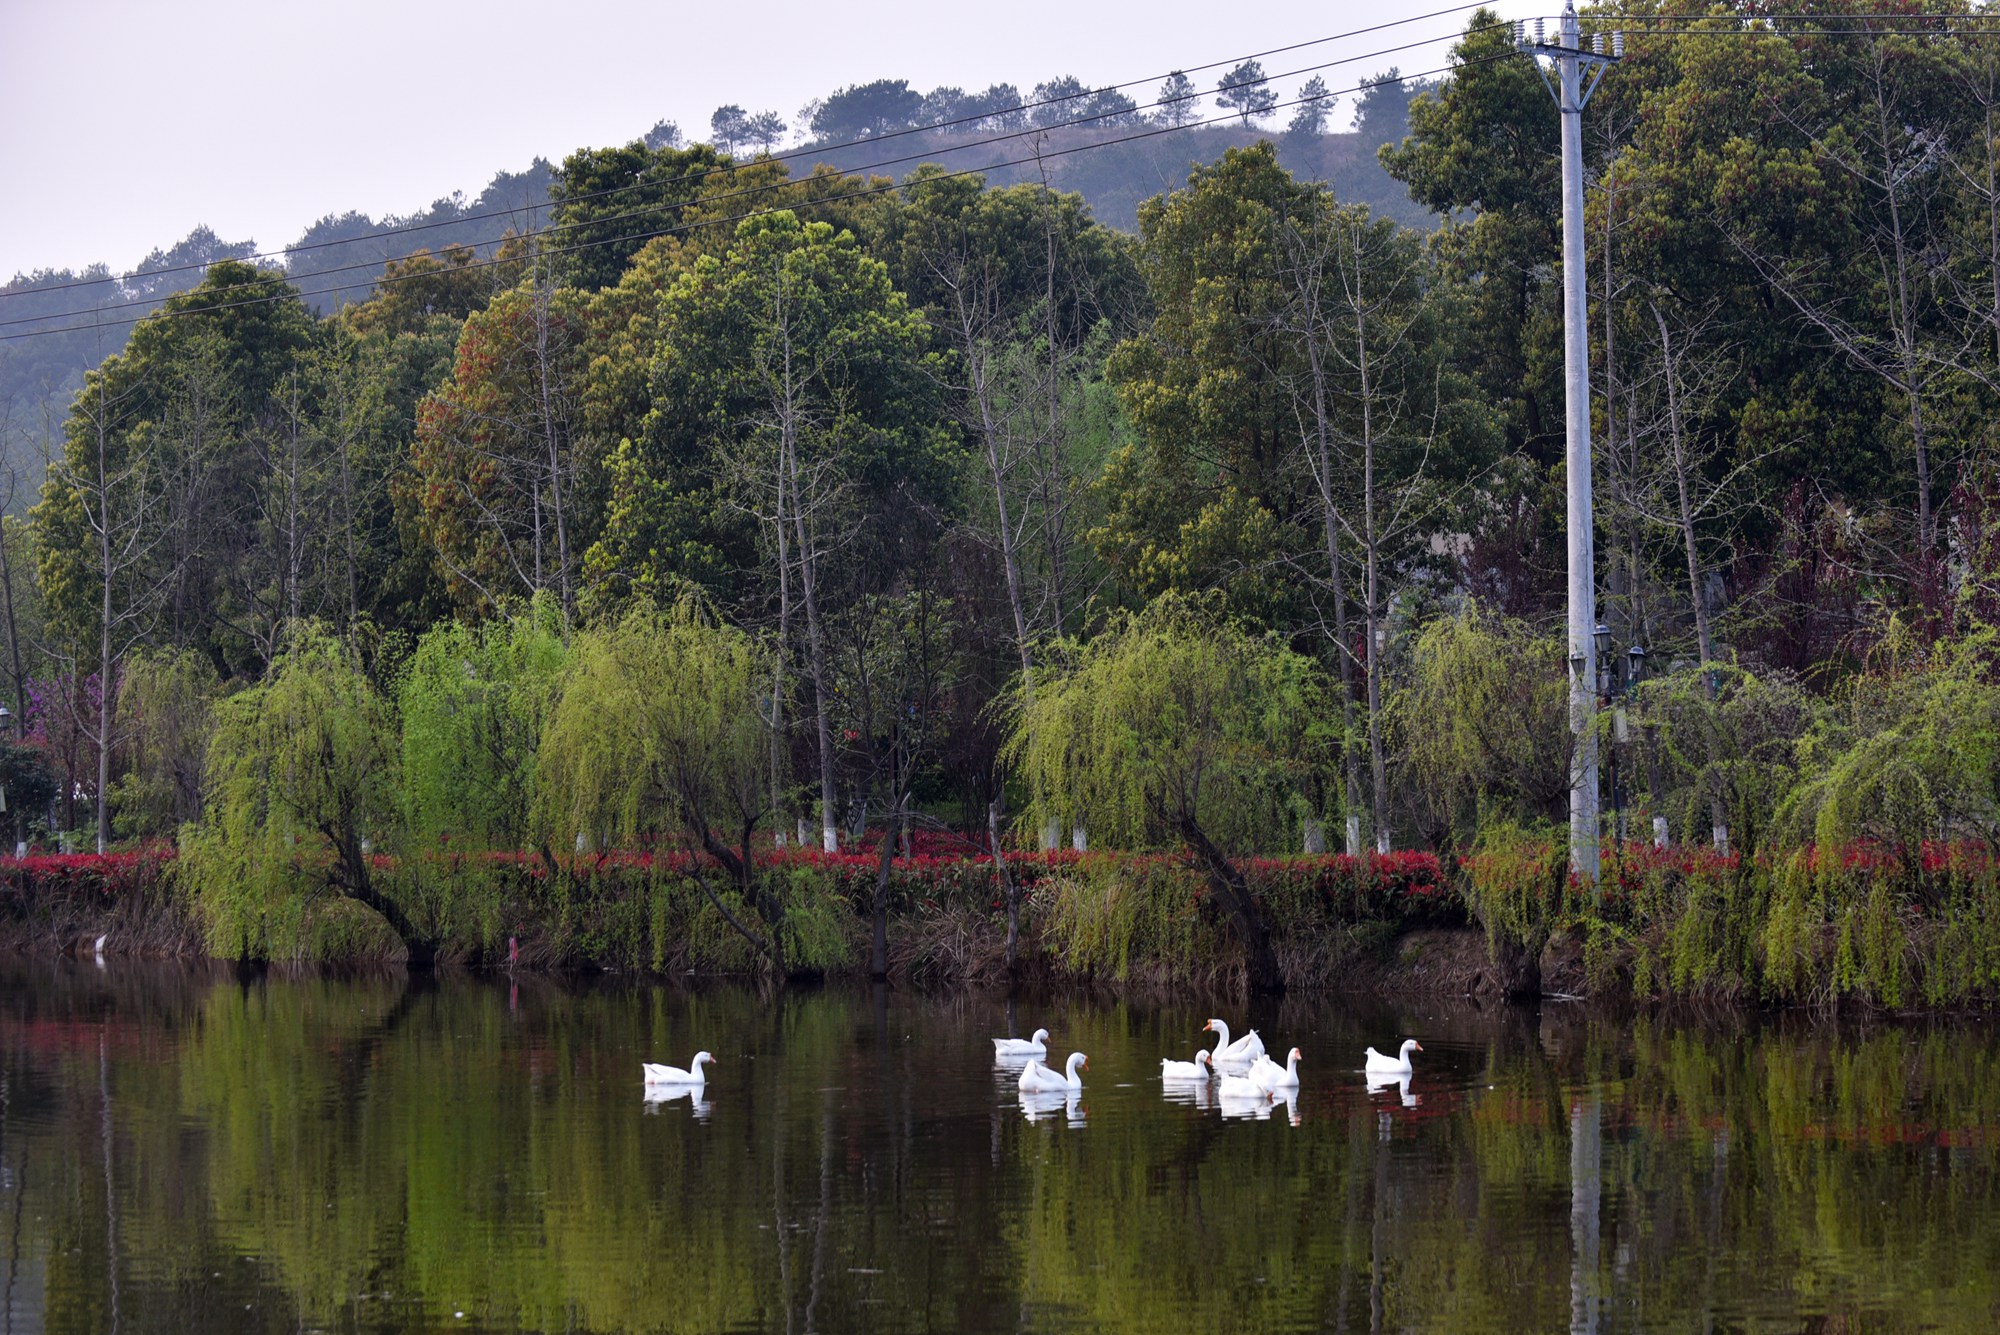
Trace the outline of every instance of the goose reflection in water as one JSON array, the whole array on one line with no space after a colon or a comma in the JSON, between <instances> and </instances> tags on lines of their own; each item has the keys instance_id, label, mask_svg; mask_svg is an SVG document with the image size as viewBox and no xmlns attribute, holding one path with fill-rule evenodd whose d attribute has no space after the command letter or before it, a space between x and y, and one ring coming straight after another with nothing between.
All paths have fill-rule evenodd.
<instances>
[{"instance_id":1,"label":"goose reflection in water","mask_svg":"<svg viewBox=\"0 0 2000 1335\"><path fill-rule=\"evenodd\" d=\"M1269 1091L1257 1089L1253 1092L1237 1087L1225 1085L1217 1093L1217 1104L1223 1117L1227 1119L1269 1119L1273 1105L1273 1097Z\"/></svg>"},{"instance_id":2,"label":"goose reflection in water","mask_svg":"<svg viewBox=\"0 0 2000 1335\"><path fill-rule=\"evenodd\" d=\"M1291 1126L1299 1126L1301 1122L1297 1089L1289 1088L1276 1091L1260 1091L1254 1095L1234 1093L1218 1094L1216 1102L1222 1116L1228 1119L1243 1119L1270 1120L1274 1112L1281 1111Z\"/></svg>"},{"instance_id":3,"label":"goose reflection in water","mask_svg":"<svg viewBox=\"0 0 2000 1335\"><path fill-rule=\"evenodd\" d=\"M1406 1072L1399 1075L1372 1073L1366 1075L1367 1092L1371 1095L1393 1091L1399 1095L1401 1105L1406 1108L1416 1108L1420 1101L1420 1096L1412 1093L1410 1089L1411 1075Z\"/></svg>"},{"instance_id":4,"label":"goose reflection in water","mask_svg":"<svg viewBox=\"0 0 2000 1335\"><path fill-rule=\"evenodd\" d=\"M666 1105L684 1098L688 1099L694 1119L703 1122L708 1121L713 1108L713 1100L705 1097L704 1086L645 1085L642 1096L642 1111L649 1115L657 1115Z\"/></svg>"},{"instance_id":5,"label":"goose reflection in water","mask_svg":"<svg viewBox=\"0 0 2000 1335\"><path fill-rule=\"evenodd\" d=\"M1020 1090L1019 1101L1024 1115L1029 1122L1051 1119L1061 1113L1069 1126L1080 1127L1086 1125L1087 1113L1081 1102L1081 1091L1036 1091Z\"/></svg>"}]
</instances>

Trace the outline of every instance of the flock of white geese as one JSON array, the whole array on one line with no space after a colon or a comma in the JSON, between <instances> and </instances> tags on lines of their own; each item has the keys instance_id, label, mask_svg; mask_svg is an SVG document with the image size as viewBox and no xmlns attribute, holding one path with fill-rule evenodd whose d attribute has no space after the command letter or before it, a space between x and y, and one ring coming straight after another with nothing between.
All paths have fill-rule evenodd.
<instances>
[{"instance_id":1,"label":"flock of white geese","mask_svg":"<svg viewBox=\"0 0 2000 1335\"><path fill-rule=\"evenodd\" d=\"M1255 1029L1232 1041L1227 1022L1213 1017L1202 1028L1217 1035L1213 1049L1197 1049L1191 1062L1162 1058L1160 1075L1170 1097L1178 1095L1205 1107L1211 1088L1224 1114L1268 1117L1274 1105L1284 1103L1291 1121L1296 1124L1301 1050L1291 1047L1283 1066L1271 1058ZM1017 1086L1029 1119L1066 1110L1072 1123L1082 1120L1077 1103L1083 1089L1082 1075L1089 1063L1085 1053L1072 1051L1060 1073L1047 1065L1049 1031L1038 1028L1030 1038L993 1038L995 1061L1004 1069L1019 1067ZM700 1050L685 1068L642 1062L642 1077L649 1104L687 1094L699 1115L705 1111L706 1066L716 1061L710 1052ZM1409 1091L1412 1053L1424 1050L1416 1039L1406 1039L1394 1057L1366 1048L1363 1071L1371 1090L1398 1084L1404 1105L1413 1107L1416 1099Z\"/></svg>"},{"instance_id":2,"label":"flock of white geese","mask_svg":"<svg viewBox=\"0 0 2000 1335\"><path fill-rule=\"evenodd\" d=\"M1232 1041L1227 1022L1213 1017L1202 1028L1217 1035L1213 1049L1197 1049L1191 1062L1162 1058L1160 1075L1170 1097L1179 1094L1204 1107L1211 1088L1224 1114L1268 1116L1273 1105L1282 1102L1294 1124L1298 1121L1296 1098L1300 1083L1301 1049L1291 1047L1283 1065L1272 1059L1255 1029ZM1056 1110L1052 1100L1061 1099L1071 1104L1083 1092L1082 1072L1088 1069L1087 1054L1072 1051L1060 1073L1047 1064L1049 1031L1038 1028L1030 1039L993 1038L996 1062L1004 1067L1020 1064L1017 1086L1029 1117ZM1415 1106L1407 1084L1412 1073L1411 1054L1424 1050L1416 1039L1406 1039L1394 1057L1366 1048L1363 1070L1371 1089L1398 1084L1405 1106ZM1080 1120L1077 1108L1069 1106L1070 1121Z\"/></svg>"}]
</instances>

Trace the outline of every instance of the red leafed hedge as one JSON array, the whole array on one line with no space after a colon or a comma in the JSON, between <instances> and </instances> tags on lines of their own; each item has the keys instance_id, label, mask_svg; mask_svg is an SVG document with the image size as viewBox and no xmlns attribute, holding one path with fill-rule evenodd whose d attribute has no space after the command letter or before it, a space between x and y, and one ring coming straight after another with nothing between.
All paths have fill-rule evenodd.
<instances>
[{"instance_id":1,"label":"red leafed hedge","mask_svg":"<svg viewBox=\"0 0 2000 1335\"><path fill-rule=\"evenodd\" d=\"M171 844L151 844L135 849L102 854L88 853L65 854L39 853L20 858L0 858L0 886L18 896L59 896L94 895L113 900L150 893L162 887L164 870L175 854Z\"/></svg>"}]
</instances>

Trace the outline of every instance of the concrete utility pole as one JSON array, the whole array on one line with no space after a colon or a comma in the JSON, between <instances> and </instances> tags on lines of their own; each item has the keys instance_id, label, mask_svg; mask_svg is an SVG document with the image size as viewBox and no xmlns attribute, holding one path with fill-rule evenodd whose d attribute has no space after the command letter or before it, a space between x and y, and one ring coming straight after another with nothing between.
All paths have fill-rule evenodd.
<instances>
[{"instance_id":1,"label":"concrete utility pole","mask_svg":"<svg viewBox=\"0 0 2000 1335\"><path fill-rule=\"evenodd\" d=\"M1574 740L1571 768L1570 827L1572 870L1585 885L1597 886L1600 860L1598 760L1594 723L1597 704L1593 518L1581 115L1608 67L1622 57L1622 33L1613 34L1611 54L1606 55L1604 35L1596 35L1591 51L1583 48L1577 14L1571 3L1561 15L1556 43L1544 41L1544 19L1533 20L1534 36L1530 42L1524 21L1514 22L1515 45L1536 58L1536 67L1556 101L1561 117L1562 191L1562 245L1565 339L1568 609L1567 622L1570 674L1570 719Z\"/></svg>"}]
</instances>

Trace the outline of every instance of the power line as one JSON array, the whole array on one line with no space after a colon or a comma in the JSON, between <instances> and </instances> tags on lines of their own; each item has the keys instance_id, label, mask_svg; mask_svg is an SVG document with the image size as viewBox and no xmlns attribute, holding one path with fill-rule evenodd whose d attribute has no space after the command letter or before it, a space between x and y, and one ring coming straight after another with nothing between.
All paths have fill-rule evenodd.
<instances>
[{"instance_id":1,"label":"power line","mask_svg":"<svg viewBox=\"0 0 2000 1335\"><path fill-rule=\"evenodd\" d=\"M987 121L998 116L1029 112L1041 107L1079 101L1109 91L1142 86L1178 73L1201 72L1330 43L1480 8L1489 0L1475 0L1410 17L1389 21L1229 59L1185 67L1162 74L1124 81L1061 97L1025 101L1019 104L924 125L908 127L872 136L825 145L803 147L754 161L769 161L788 164L794 161L917 134L924 134ZM236 259L245 262L286 257L333 246L354 245L435 229L498 218L505 218L550 206L534 205L523 208L501 209L384 229L349 237L253 253ZM150 278L207 268L207 263L192 263L136 273L81 280L48 286L0 292L0 299L54 292L118 282L132 276ZM641 183L588 192L562 201L567 205L609 197L645 187ZM678 178L676 182L696 182L740 169L747 164L735 163ZM1385 54L1415 45L1430 45L1448 39L1440 36L1420 43L1407 44L1369 55ZM979 140L952 147L951 151L980 146ZM1307 69L1329 68L1352 60L1331 62ZM1289 73L1266 77L1268 79L1292 77ZM1473 31L1505 24L1494 24L1464 31ZM1165 103L1154 102L1146 106L1159 106ZM1352 59L1370 58L1366 55Z\"/></svg>"},{"instance_id":2,"label":"power line","mask_svg":"<svg viewBox=\"0 0 2000 1335\"><path fill-rule=\"evenodd\" d=\"M0 335L0 342L133 325L148 319L198 315L273 303L294 296L302 300L341 290L346 284L328 288L286 293L151 312L137 316L47 330L33 330ZM929 180L949 180L1143 140L1237 119L1237 112L1179 126L1155 126L1129 135L1051 150L1003 162L941 173ZM544 256L576 253L608 245L650 240L705 228L726 226L792 209L792 205L753 210L726 218L706 219L621 237L583 243L541 252ZM1406 79L1419 79L1515 57L1519 54L1510 47L1502 52L1400 76ZM1271 112L1366 90L1380 81L1365 81L1350 87L1330 90L1321 98L1300 98L1274 104ZM842 200L858 199L905 189L904 184L891 182L841 195ZM478 260L460 267L459 272L493 267L515 261L496 259ZM378 287L430 275L410 275L383 278ZM268 273L268 279L283 283L282 274Z\"/></svg>"},{"instance_id":3,"label":"power line","mask_svg":"<svg viewBox=\"0 0 2000 1335\"><path fill-rule=\"evenodd\" d=\"M2000 27L1970 26L1992 16L1971 16L1956 20L1947 15L1885 15L1856 12L1812 15L1724 15L1693 13L1592 16L1593 23L1737 23L1736 34L1787 36L1779 24L1804 24L1808 32L1825 35L1872 35L1883 34L2000 35ZM887 132L866 138L800 148L754 160L788 164L816 156L918 134L925 134L1094 96L1102 92L1142 86L1175 73L1200 72L1334 42L1483 7L1484 0L1477 1L1227 59L1107 85L1078 94L1028 101L972 115ZM545 203L488 211L382 229L346 237L229 257L242 263L285 258L320 249L358 245L438 229L539 211L553 206ZM148 279L205 269L217 261L204 261L44 286L0 291L0 300L120 283L132 278ZM1267 77L1266 82L1445 40L1443 36ZM562 201L569 205L645 189L645 184L629 184L581 194ZM1711 27L1646 28L1650 35L1732 35L1730 29ZM677 178L677 182L695 182L736 171L750 164L734 163ZM939 152L962 152L1034 130L940 147ZM74 311L0 322L0 326L86 315L92 311ZM316 271L314 276L376 267L377 260ZM1507 26L1507 20L1491 24L1473 25L1451 35L1460 37ZM1829 21L1850 21L1870 25L1856 28L1829 28ZM1089 122L1102 116L1061 123L1063 127ZM851 169L857 172L873 170L873 164ZM1166 102L1153 102L1143 107L1162 107ZM472 245L494 244L490 239Z\"/></svg>"},{"instance_id":4,"label":"power line","mask_svg":"<svg viewBox=\"0 0 2000 1335\"><path fill-rule=\"evenodd\" d=\"M1237 118L1236 112L1175 126L1154 126L1137 133L1043 152L1028 156L940 174L932 179L950 179L1023 165L1054 157L1063 157L1097 148L1110 147L1156 137L1166 134L1224 124ZM107 321L100 320L0 335L0 343L34 337L51 336L135 325L154 315L188 315L262 304L285 299L280 295L254 298L239 302L214 303L169 312L153 311ZM541 251L544 256L578 253L599 247L647 240L708 227L718 227L764 215L777 210L765 209L751 211L730 217L683 224L665 228ZM941 147L936 150L941 153L966 152L1015 139L1034 136L1053 128L1074 128L1116 116L1129 115L1148 108L1166 105L1164 100L1131 108L1101 113L1064 122L1056 126L1030 128ZM1433 45L1452 36L1462 37L1483 31L1508 28L1512 21L1501 21L1491 24L1473 26L1457 33L1419 40L1325 63L1267 76L1263 83L1379 57L1414 48ZM1745 26L1736 28L1685 27L1670 29L1653 29L1642 35L1794 36L1803 34L1788 34L1772 28ZM763 157L746 164L736 164L676 178L676 183L695 182L719 175L732 174L763 162L785 163L815 153L830 151L830 149L798 150L790 154ZM24 324L35 324L129 310L129 306L121 304L71 312L55 313L0 321L0 327ZM688 201L689 204L763 194L807 184L812 178L806 177L779 181L764 185ZM663 208L678 208L686 205L651 206L626 213L562 224L535 235L543 235L585 226L600 226L627 218L659 212ZM1379 85L1380 80L1367 80L1346 88L1330 90L1317 98L1299 98L1274 104L1271 110L1275 111L1362 92ZM1404 81L1448 74L1513 54L1512 50L1490 56L1455 61L1447 65L1398 77ZM1727 21L1732 15L1662 15L1618 16L1609 20L1618 23L1672 19L1679 22L1716 20ZM448 222L430 223L314 245L357 244L366 240L434 227L466 222L471 218L461 218ZM1878 35L1884 31L1922 35L1936 28L1900 29L1866 28L1848 29L1830 29L1820 26L1811 30L1818 35ZM1397 21L1330 37L1273 49L1265 55L1322 44L1349 36L1407 24L1416 19ZM918 153L857 166L843 171L843 175L855 176L884 167L927 158L929 153ZM322 288L299 290L296 294L301 300L335 294L360 285L345 283ZM316 271L313 278L380 267L383 261L370 261ZM1872 21L1875 16L1856 14L1776 17L1823 25L1824 19L1833 18ZM841 199L859 199L903 188L900 184L891 183L877 187L870 187L842 194ZM0 296L17 296L62 290L66 287L82 286L118 280L108 278L81 283L42 288L17 290ZM580 195L567 202L574 202L626 193L644 186L628 185ZM431 274L411 274L380 277L371 285L379 289L398 282L415 281ZM452 272L463 272L494 267L514 260L491 258L456 267ZM884 134L841 146L851 147L922 132L921 127ZM1061 102L1080 101L1085 93L1023 105L1028 106L1052 105ZM1746 24L1771 23L1773 16L1744 16L1741 21ZM1466 5L1438 11L1424 17L1433 17L1479 6ZM1197 70L1218 68L1231 62L1224 60L1207 65L1186 67ZM260 277L285 281L285 275L275 271L263 271ZM204 269L222 261L183 266L179 269ZM483 217L509 216L523 210L496 211ZM2000 27L1977 29L1980 34L2000 35ZM1945 35L1955 35L1969 30L1958 24ZM180 270L164 269L150 272L147 277ZM505 237L470 243L474 245L491 244ZM965 120L984 120L997 113L988 113ZM1135 80L1115 87L1133 86L1149 80ZM1934 21L1925 16L1911 16L1916 20L1929 23ZM965 123L958 121L940 123L946 125ZM814 201L806 200L800 206L808 206ZM265 257L254 255L246 258L253 259ZM296 252L271 252L275 254Z\"/></svg>"},{"instance_id":5,"label":"power line","mask_svg":"<svg viewBox=\"0 0 2000 1335\"><path fill-rule=\"evenodd\" d=\"M545 237L582 228L596 228L635 218L651 216L697 203L704 204L771 193L801 186L813 178L787 179L701 197L679 204L651 205L621 213L563 223L536 233ZM1266 82L1384 57L1415 48L1434 45L1445 37L1432 37L1267 76ZM0 328L111 314L127 315L131 310L129 302L66 312L0 319ZM941 150L948 153L968 152L1042 134L1044 128L1028 128L969 141ZM918 152L856 166L843 174L855 177L883 168L928 160L932 153ZM1078 118L1053 128L1075 128L1167 104L1163 101ZM382 260L372 259L316 271L311 277L318 278L361 271L374 272L384 267ZM1378 81L1358 83L1355 88L1330 91L1317 98L1302 98L1281 105L1289 107L1312 101L1325 101L1349 92L1364 91ZM1158 132L1169 132L1236 120L1238 112L1184 125L1153 127ZM669 233L651 232L602 239L589 245L615 245ZM69 325L61 328L32 331L51 334L103 327L98 323ZM967 170L977 171L1023 165L1036 159L1032 156ZM315 289L303 296L323 296L343 291L360 284L339 284L332 287ZM462 272L505 261L492 259L454 267L453 272ZM675 179L674 184L704 180L722 173L705 172ZM415 280L430 275L412 274L406 278L385 276L375 281L376 286L395 281ZM543 251L547 254L566 254L589 248L584 245ZM1102 141L1099 146L1121 143L1148 136L1143 134ZM110 322L114 326L133 323L146 317L142 314ZM505 236L471 243L476 246L505 241ZM848 198L863 196L875 191L849 193ZM274 271L261 271L264 277L280 277ZM731 167L728 172L742 171L745 167ZM1426 75L1398 76L1419 79ZM619 193L636 187L619 187ZM1 340L19 335L0 335ZM1061 155L1043 152L1042 157ZM600 197L615 192L597 192ZM248 287L256 284L246 283L237 286ZM950 175L962 175L968 172L954 172Z\"/></svg>"}]
</instances>

